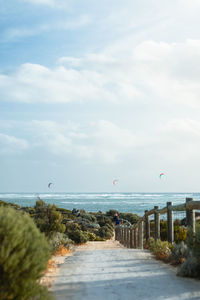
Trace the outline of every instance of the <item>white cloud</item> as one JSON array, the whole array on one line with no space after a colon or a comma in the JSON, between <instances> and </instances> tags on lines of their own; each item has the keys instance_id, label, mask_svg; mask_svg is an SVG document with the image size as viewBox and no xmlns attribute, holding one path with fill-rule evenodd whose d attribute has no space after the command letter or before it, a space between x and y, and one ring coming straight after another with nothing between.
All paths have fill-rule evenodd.
<instances>
[{"instance_id":1,"label":"white cloud","mask_svg":"<svg viewBox=\"0 0 200 300\"><path fill-rule=\"evenodd\" d=\"M88 25L92 22L91 17L90 19L88 15L81 15L77 18L67 20L53 21L50 23L41 23L41 24L30 27L18 27L12 28L12 27L7 29L2 33L2 37L1 42L10 42L14 41L28 37L36 36L50 32L59 31L66 31L75 30Z\"/></svg>"},{"instance_id":2,"label":"white cloud","mask_svg":"<svg viewBox=\"0 0 200 300\"><path fill-rule=\"evenodd\" d=\"M92 162L113 163L122 160L123 157L129 153L136 147L141 146L141 141L129 130L118 128L120 127L108 121L101 120L95 123L90 123L86 129L80 125L70 123L66 124L56 124L55 122L45 121L33 121L31 127L37 134L35 146L44 148L48 151L56 155L67 155L78 157L88 162Z\"/></svg>"},{"instance_id":3,"label":"white cloud","mask_svg":"<svg viewBox=\"0 0 200 300\"><path fill-rule=\"evenodd\" d=\"M113 165L123 165L122 170L127 164L131 169L134 165L134 170L140 168L158 168L164 164L167 166L171 165L175 166L192 165L198 164L199 159L200 137L200 122L196 120L184 119L172 119L165 123L158 129L152 129L151 131L141 134L140 130L131 128L127 128L110 121L104 120L79 124L71 122L63 123L58 123L51 121L35 121L18 124L16 123L4 129L10 134L0 134L1 153L18 153L27 150L34 150L34 153L49 153L57 157L66 157L88 163L92 164ZM26 128L25 133L26 138L16 138L13 133L16 128L22 128ZM21 133L23 136L23 129Z\"/></svg>"},{"instance_id":4,"label":"white cloud","mask_svg":"<svg viewBox=\"0 0 200 300\"><path fill-rule=\"evenodd\" d=\"M147 41L140 44L135 50L135 58L136 56L138 75L139 79L144 81L161 99L165 99L170 102L171 101L185 104L187 105L196 107L200 105L199 96L200 98L200 88L199 84L200 74L200 40L188 40L184 43L174 43L170 44L164 43L159 43L151 41Z\"/></svg>"},{"instance_id":5,"label":"white cloud","mask_svg":"<svg viewBox=\"0 0 200 300\"><path fill-rule=\"evenodd\" d=\"M34 4L39 5L45 5L52 6L56 6L56 3L59 1L55 0L22 0L25 2Z\"/></svg>"},{"instance_id":6,"label":"white cloud","mask_svg":"<svg viewBox=\"0 0 200 300\"><path fill-rule=\"evenodd\" d=\"M29 148L29 144L26 140L14 137L15 136L12 136L0 133L0 154L16 154L21 153L28 149Z\"/></svg>"},{"instance_id":7,"label":"white cloud","mask_svg":"<svg viewBox=\"0 0 200 300\"><path fill-rule=\"evenodd\" d=\"M127 82L115 82L112 78L106 77L106 74L87 69L83 70L69 69L62 67L52 70L40 65L30 64L24 64L14 75L1 75L0 77L1 99L10 101L29 102L64 102L79 101L77 102L86 101L92 101L96 100L101 101L119 101L121 97L126 96L125 102L127 98L138 95L137 90ZM113 91L113 84L115 87L116 91ZM127 88L130 88L127 96Z\"/></svg>"},{"instance_id":8,"label":"white cloud","mask_svg":"<svg viewBox=\"0 0 200 300\"><path fill-rule=\"evenodd\" d=\"M130 38L125 42L111 46L99 53L94 53L88 54L82 57L62 57L59 61L60 65L56 68L52 69L40 65L32 64L23 64L15 73L7 75L0 75L1 100L28 102L51 102L98 101L105 102L112 101L122 103L132 103L145 100L154 102L154 98L158 98L173 103L180 103L191 106L199 107L200 89L199 83L200 75L200 40L188 40L183 43L172 43L149 41L145 41L132 48L132 40ZM151 97L149 97L149 91L151 91Z\"/></svg>"}]
</instances>

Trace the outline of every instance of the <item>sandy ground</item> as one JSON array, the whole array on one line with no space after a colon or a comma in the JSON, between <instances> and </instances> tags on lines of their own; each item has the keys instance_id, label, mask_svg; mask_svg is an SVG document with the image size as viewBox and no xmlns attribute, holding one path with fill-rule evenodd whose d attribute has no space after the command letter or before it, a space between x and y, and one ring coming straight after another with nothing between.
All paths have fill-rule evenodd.
<instances>
[{"instance_id":1,"label":"sandy ground","mask_svg":"<svg viewBox=\"0 0 200 300\"><path fill-rule=\"evenodd\" d=\"M74 255L66 258L64 264L60 265L60 270L57 274L55 282L52 289L57 300L98 300L102 299L109 300L132 300L136 299L153 300L179 300L200 299L200 282L192 279L188 279L177 277L175 268L165 264L152 258L150 252L146 250L130 249L125 248L115 241L107 241L105 242L90 242L85 245L76 248Z\"/></svg>"},{"instance_id":2,"label":"sandy ground","mask_svg":"<svg viewBox=\"0 0 200 300\"><path fill-rule=\"evenodd\" d=\"M66 258L74 254L75 251L104 249L123 248L124 248L121 244L117 243L113 240L108 240L110 241L102 242L88 242L87 244L79 245L81 246L76 246L73 250L66 253L62 255L53 255L51 259L47 270L44 275L40 281L41 284L46 286L51 289L59 273L61 265L65 263Z\"/></svg>"},{"instance_id":3,"label":"sandy ground","mask_svg":"<svg viewBox=\"0 0 200 300\"><path fill-rule=\"evenodd\" d=\"M45 273L43 277L41 278L40 283L43 285L49 287L47 288L52 288L53 285L58 275L60 270L60 266L63 264L64 264L66 258L72 255L73 255L73 251L69 251L69 252L62 255L56 255L52 256L52 257L49 262L47 271Z\"/></svg>"}]
</instances>

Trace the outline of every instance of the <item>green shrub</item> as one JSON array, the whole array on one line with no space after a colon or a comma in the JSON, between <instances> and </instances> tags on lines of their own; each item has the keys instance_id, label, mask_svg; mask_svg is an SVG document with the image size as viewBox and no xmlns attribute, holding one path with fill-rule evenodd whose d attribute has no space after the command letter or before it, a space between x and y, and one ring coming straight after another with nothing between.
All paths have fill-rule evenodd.
<instances>
[{"instance_id":1,"label":"green shrub","mask_svg":"<svg viewBox=\"0 0 200 300\"><path fill-rule=\"evenodd\" d=\"M150 245L150 250L153 252L157 259L163 260L165 261L169 260L171 253L171 252L173 248L172 244L166 241L161 241L159 238L158 240L154 242L152 241Z\"/></svg>"},{"instance_id":2,"label":"green shrub","mask_svg":"<svg viewBox=\"0 0 200 300\"><path fill-rule=\"evenodd\" d=\"M185 228L178 226L174 226L175 236L175 241L176 243L180 243L182 241L186 241L187 237L187 232L186 228Z\"/></svg>"},{"instance_id":3,"label":"green shrub","mask_svg":"<svg viewBox=\"0 0 200 300\"><path fill-rule=\"evenodd\" d=\"M182 264L178 270L178 274L176 275L187 277L196 277L200 278L200 227L198 226L197 226L195 235L192 231L191 228L188 228L187 237L187 241L188 251L186 259L183 264Z\"/></svg>"},{"instance_id":4,"label":"green shrub","mask_svg":"<svg viewBox=\"0 0 200 300\"><path fill-rule=\"evenodd\" d=\"M7 300L26 300L36 296L36 299L50 299L46 289L40 286L38 282L46 268L48 259L50 258L50 253L49 246L44 235L39 232L32 219L27 215L8 207L1 207L0 210L0 288L0 299Z\"/></svg>"},{"instance_id":5,"label":"green shrub","mask_svg":"<svg viewBox=\"0 0 200 300\"><path fill-rule=\"evenodd\" d=\"M97 220L98 224L102 227L108 224L110 224L112 227L112 219L109 217L103 216L105 215L102 215L98 216Z\"/></svg>"},{"instance_id":6,"label":"green shrub","mask_svg":"<svg viewBox=\"0 0 200 300\"><path fill-rule=\"evenodd\" d=\"M106 239L99 237L101 236L96 235L96 237L95 241L106 241Z\"/></svg>"},{"instance_id":7,"label":"green shrub","mask_svg":"<svg viewBox=\"0 0 200 300\"><path fill-rule=\"evenodd\" d=\"M88 241L89 240L89 236L87 231L82 231L80 225L76 223L71 223L73 222L66 224L66 229L65 233L67 234L69 238L77 244L84 243Z\"/></svg>"},{"instance_id":8,"label":"green shrub","mask_svg":"<svg viewBox=\"0 0 200 300\"><path fill-rule=\"evenodd\" d=\"M193 252L189 252L189 253L186 260L185 260L183 264L182 263L178 269L177 274L178 276L187 277L200 277L200 267L199 262L196 257L191 253Z\"/></svg>"},{"instance_id":9,"label":"green shrub","mask_svg":"<svg viewBox=\"0 0 200 300\"><path fill-rule=\"evenodd\" d=\"M110 217L114 217L115 214L119 214L117 210L110 210L106 212L106 215Z\"/></svg>"},{"instance_id":10,"label":"green shrub","mask_svg":"<svg viewBox=\"0 0 200 300\"><path fill-rule=\"evenodd\" d=\"M179 264L183 263L186 257L188 252L188 248L186 244L182 241L178 244L175 244L171 254L171 256L170 260L171 260L173 264Z\"/></svg>"},{"instance_id":11,"label":"green shrub","mask_svg":"<svg viewBox=\"0 0 200 300\"><path fill-rule=\"evenodd\" d=\"M134 224L138 222L139 218L140 217L136 214L130 213L119 213L119 217L120 219L124 219L128 221L132 224Z\"/></svg>"},{"instance_id":12,"label":"green shrub","mask_svg":"<svg viewBox=\"0 0 200 300\"><path fill-rule=\"evenodd\" d=\"M147 242L145 238L143 241L144 249L148 249L152 251L153 251L153 246L155 242L154 238L152 237L150 237Z\"/></svg>"},{"instance_id":13,"label":"green shrub","mask_svg":"<svg viewBox=\"0 0 200 300\"><path fill-rule=\"evenodd\" d=\"M97 235L101 237L102 238L106 239L110 239L112 238L114 234L113 230L112 230L107 226L102 226L98 231Z\"/></svg>"},{"instance_id":14,"label":"green shrub","mask_svg":"<svg viewBox=\"0 0 200 300\"><path fill-rule=\"evenodd\" d=\"M80 244L85 243L89 240L89 236L87 232L80 230L76 229L78 230L76 230L69 232L69 238L73 240L76 244Z\"/></svg>"},{"instance_id":15,"label":"green shrub","mask_svg":"<svg viewBox=\"0 0 200 300\"><path fill-rule=\"evenodd\" d=\"M10 206L14 208L18 209L22 208L18 205L13 203L6 202L2 200L0 200L0 206Z\"/></svg>"},{"instance_id":16,"label":"green shrub","mask_svg":"<svg viewBox=\"0 0 200 300\"><path fill-rule=\"evenodd\" d=\"M45 204L43 200L38 200L36 203L35 207L36 213L34 217L34 220L38 228L48 236L52 234L54 232L59 232L63 233L65 230L65 226L62 222L63 218L62 214L56 210L57 208L55 205Z\"/></svg>"},{"instance_id":17,"label":"green shrub","mask_svg":"<svg viewBox=\"0 0 200 300\"><path fill-rule=\"evenodd\" d=\"M82 220L86 220L92 223L96 223L97 220L95 216L90 213L88 214L82 214L81 216Z\"/></svg>"},{"instance_id":18,"label":"green shrub","mask_svg":"<svg viewBox=\"0 0 200 300\"><path fill-rule=\"evenodd\" d=\"M96 241L97 240L97 236L93 233L89 232L87 232L89 241Z\"/></svg>"},{"instance_id":19,"label":"green shrub","mask_svg":"<svg viewBox=\"0 0 200 300\"><path fill-rule=\"evenodd\" d=\"M58 232L54 233L53 233L49 240L49 243L52 249L52 252L55 252L59 247L59 246L63 245L65 247L70 250L71 248L72 250L73 241L71 239L70 240L66 234Z\"/></svg>"}]
</instances>

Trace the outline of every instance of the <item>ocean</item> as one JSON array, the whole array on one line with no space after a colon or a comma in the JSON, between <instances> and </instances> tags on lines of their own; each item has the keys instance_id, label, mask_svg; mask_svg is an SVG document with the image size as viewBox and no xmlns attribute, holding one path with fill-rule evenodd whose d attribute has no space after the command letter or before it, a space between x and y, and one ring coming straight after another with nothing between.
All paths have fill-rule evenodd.
<instances>
[{"instance_id":1,"label":"ocean","mask_svg":"<svg viewBox=\"0 0 200 300\"><path fill-rule=\"evenodd\" d=\"M74 208L79 209L83 209L88 212L95 212L100 211L105 212L111 209L114 209L120 212L128 212L135 213L141 216L143 216L145 210L150 210L156 205L161 207L159 208L165 207L167 201L173 202L174 205L184 203L186 197L190 197L197 201L200 200L200 193L64 193L53 193L0 193L0 200L17 204L21 206L34 206L39 197L41 199L48 203L57 205L59 207L71 210Z\"/></svg>"}]
</instances>

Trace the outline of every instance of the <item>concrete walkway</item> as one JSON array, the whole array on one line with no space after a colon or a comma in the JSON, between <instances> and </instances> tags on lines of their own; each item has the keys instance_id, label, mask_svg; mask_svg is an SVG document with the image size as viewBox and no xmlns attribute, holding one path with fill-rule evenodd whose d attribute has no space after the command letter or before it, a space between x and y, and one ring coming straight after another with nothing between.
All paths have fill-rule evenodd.
<instances>
[{"instance_id":1,"label":"concrete walkway","mask_svg":"<svg viewBox=\"0 0 200 300\"><path fill-rule=\"evenodd\" d=\"M176 270L172 267L167 265L152 258L151 254L147 251L123 248L117 241L109 241L107 242L91 242L84 246L79 247L76 251L74 255L67 258L61 268L53 288L54 294L57 300L132 300L136 299L147 300L179 300L200 299L200 282L192 279L181 278L176 276Z\"/></svg>"}]
</instances>

